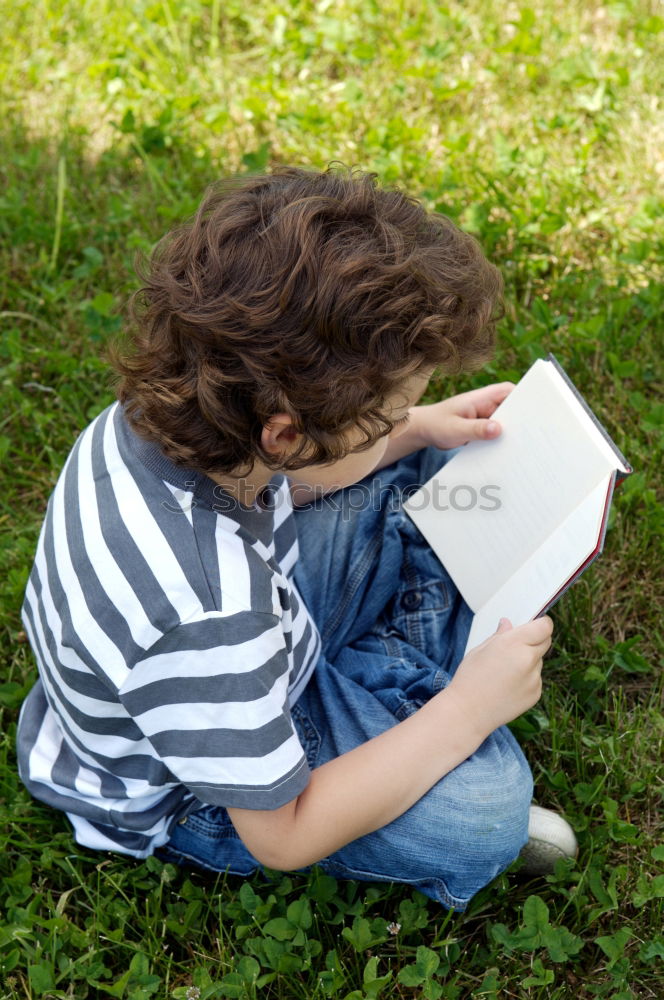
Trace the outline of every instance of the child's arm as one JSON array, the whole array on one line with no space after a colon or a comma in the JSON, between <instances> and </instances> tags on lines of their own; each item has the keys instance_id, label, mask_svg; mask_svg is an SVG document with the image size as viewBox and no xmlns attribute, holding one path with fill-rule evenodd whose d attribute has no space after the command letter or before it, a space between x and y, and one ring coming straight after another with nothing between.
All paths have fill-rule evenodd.
<instances>
[{"instance_id":1,"label":"child's arm","mask_svg":"<svg viewBox=\"0 0 664 1000\"><path fill-rule=\"evenodd\" d=\"M446 774L470 756L493 730L528 710L540 697L542 657L551 644L552 622L546 616L514 629L503 619L497 633L465 657L448 687L430 700L417 713L377 737L315 770L306 789L293 801L274 811L228 808L228 812L243 842L260 862L271 868L289 870L315 863L355 839L384 826L406 811Z\"/></svg>"},{"instance_id":2,"label":"child's arm","mask_svg":"<svg viewBox=\"0 0 664 1000\"><path fill-rule=\"evenodd\" d=\"M454 396L439 403L412 407L409 412L409 421L404 430L396 432L389 440L386 452L374 471L383 468L424 447L431 445L441 449L453 449L471 440L492 439L500 435L500 425L490 419L495 410L513 389L513 382L504 382L490 385Z\"/></svg>"}]
</instances>

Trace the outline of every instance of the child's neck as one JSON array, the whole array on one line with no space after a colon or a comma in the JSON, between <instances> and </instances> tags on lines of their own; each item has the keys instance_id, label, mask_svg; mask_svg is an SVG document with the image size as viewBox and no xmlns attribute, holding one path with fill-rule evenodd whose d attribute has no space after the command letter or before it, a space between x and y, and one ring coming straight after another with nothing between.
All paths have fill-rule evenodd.
<instances>
[{"instance_id":1,"label":"child's neck","mask_svg":"<svg viewBox=\"0 0 664 1000\"><path fill-rule=\"evenodd\" d=\"M277 472L268 468L261 463L257 461L251 471L242 477L236 477L230 474L220 475L208 473L209 477L227 493L231 496L243 507L251 508L260 502L260 494Z\"/></svg>"}]
</instances>

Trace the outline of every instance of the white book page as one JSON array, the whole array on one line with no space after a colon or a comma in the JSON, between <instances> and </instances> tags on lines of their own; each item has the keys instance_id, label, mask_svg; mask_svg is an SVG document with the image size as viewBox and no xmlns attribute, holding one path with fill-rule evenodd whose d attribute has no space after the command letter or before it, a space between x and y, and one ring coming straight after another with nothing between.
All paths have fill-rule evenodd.
<instances>
[{"instance_id":1,"label":"white book page","mask_svg":"<svg viewBox=\"0 0 664 1000\"><path fill-rule=\"evenodd\" d=\"M605 454L612 468L627 474L630 470L620 459L580 401L573 390L559 374L554 364L549 363L550 367L549 374L561 396L576 416L585 433L593 440L600 451Z\"/></svg>"},{"instance_id":2,"label":"white book page","mask_svg":"<svg viewBox=\"0 0 664 1000\"><path fill-rule=\"evenodd\" d=\"M537 550L592 490L615 468L617 460L581 429L576 409L567 404L568 387L550 362L538 360L494 413L502 426L501 437L492 441L472 442L460 450L404 507L449 572L470 608L477 612Z\"/></svg>"},{"instance_id":3,"label":"white book page","mask_svg":"<svg viewBox=\"0 0 664 1000\"><path fill-rule=\"evenodd\" d=\"M491 596L475 615L466 647L466 652L482 642L496 631L500 618L507 617L514 626L531 621L551 599L570 579L594 551L599 541L609 486L613 473L609 473L567 518L564 522L515 573L500 590Z\"/></svg>"}]
</instances>

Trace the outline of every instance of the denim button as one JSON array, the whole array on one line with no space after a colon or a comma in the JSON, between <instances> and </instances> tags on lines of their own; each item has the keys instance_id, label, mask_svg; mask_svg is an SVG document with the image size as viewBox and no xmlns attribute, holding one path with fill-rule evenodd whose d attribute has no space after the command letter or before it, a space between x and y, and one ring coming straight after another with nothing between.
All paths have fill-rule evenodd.
<instances>
[{"instance_id":1,"label":"denim button","mask_svg":"<svg viewBox=\"0 0 664 1000\"><path fill-rule=\"evenodd\" d=\"M408 591L402 596L401 603L403 608L407 611L414 611L418 609L422 602L422 595L420 591L411 590L413 591Z\"/></svg>"}]
</instances>

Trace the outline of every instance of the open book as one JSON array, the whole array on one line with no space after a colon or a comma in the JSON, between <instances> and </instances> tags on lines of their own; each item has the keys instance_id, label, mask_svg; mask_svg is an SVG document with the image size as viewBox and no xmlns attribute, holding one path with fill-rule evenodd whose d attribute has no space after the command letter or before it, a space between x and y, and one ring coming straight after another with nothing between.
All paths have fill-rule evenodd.
<instances>
[{"instance_id":1,"label":"open book","mask_svg":"<svg viewBox=\"0 0 664 1000\"><path fill-rule=\"evenodd\" d=\"M602 551L610 503L616 481L633 471L552 355L547 360L537 360L494 414L503 428L498 440L469 442L431 479L403 505L447 570L474 614L467 651L494 633L502 616L518 626L544 613Z\"/></svg>"}]
</instances>

